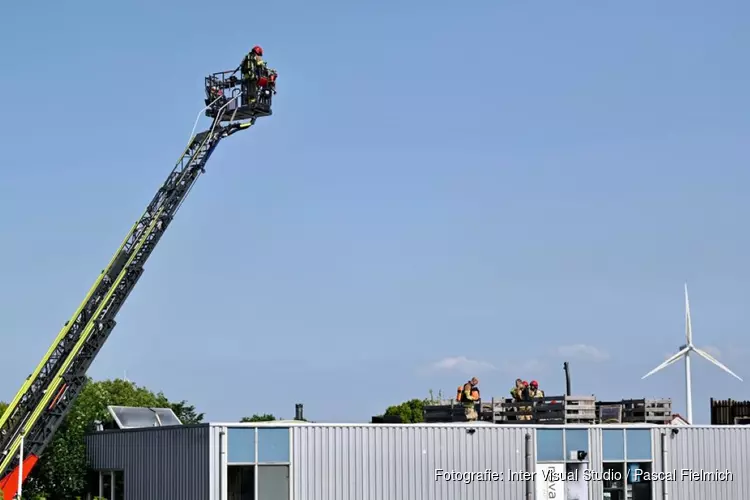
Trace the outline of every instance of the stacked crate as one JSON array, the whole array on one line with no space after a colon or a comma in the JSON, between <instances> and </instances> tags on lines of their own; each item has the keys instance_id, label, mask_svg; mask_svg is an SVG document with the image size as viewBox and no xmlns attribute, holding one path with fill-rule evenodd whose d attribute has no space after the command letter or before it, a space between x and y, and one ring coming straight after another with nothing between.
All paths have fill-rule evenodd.
<instances>
[{"instance_id":1,"label":"stacked crate","mask_svg":"<svg viewBox=\"0 0 750 500\"><path fill-rule=\"evenodd\" d=\"M667 425L671 423L672 419L671 400L667 399L631 399L621 401L623 410L622 415L622 421L625 423L646 423L663 425Z\"/></svg>"}]
</instances>

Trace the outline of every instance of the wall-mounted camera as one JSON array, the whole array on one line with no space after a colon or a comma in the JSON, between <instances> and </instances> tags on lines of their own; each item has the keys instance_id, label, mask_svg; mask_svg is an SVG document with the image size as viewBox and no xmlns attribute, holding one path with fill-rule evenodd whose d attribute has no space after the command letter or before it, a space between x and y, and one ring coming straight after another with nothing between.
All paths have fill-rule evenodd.
<instances>
[{"instance_id":1,"label":"wall-mounted camera","mask_svg":"<svg viewBox=\"0 0 750 500\"><path fill-rule=\"evenodd\" d=\"M470 428L466 430L467 434L473 435L476 431L476 429L472 428Z\"/></svg>"},{"instance_id":2,"label":"wall-mounted camera","mask_svg":"<svg viewBox=\"0 0 750 500\"><path fill-rule=\"evenodd\" d=\"M587 459L588 454L586 451L580 450L573 450L569 452L569 460L574 461L583 461Z\"/></svg>"}]
</instances>

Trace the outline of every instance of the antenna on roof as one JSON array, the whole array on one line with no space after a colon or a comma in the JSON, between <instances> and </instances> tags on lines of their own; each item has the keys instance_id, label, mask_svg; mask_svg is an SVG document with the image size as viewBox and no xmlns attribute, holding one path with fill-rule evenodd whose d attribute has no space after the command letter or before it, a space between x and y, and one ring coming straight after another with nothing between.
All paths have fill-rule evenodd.
<instances>
[{"instance_id":1,"label":"antenna on roof","mask_svg":"<svg viewBox=\"0 0 750 500\"><path fill-rule=\"evenodd\" d=\"M692 392L690 354L694 352L719 368L741 381L743 380L727 367L704 351L694 346L693 341L691 319L687 285L686 283L684 287L685 299L686 339L685 345L680 346L679 351L654 369L642 377L642 380L657 372L673 364L682 358L685 360L685 382L686 396L687 420L689 424L693 425L692 404Z\"/></svg>"}]
</instances>

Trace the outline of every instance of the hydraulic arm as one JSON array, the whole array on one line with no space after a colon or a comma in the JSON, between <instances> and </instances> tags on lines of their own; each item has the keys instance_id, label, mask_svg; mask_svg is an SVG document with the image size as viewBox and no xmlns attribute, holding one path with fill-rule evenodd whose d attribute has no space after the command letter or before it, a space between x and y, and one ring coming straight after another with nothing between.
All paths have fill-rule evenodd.
<instances>
[{"instance_id":1,"label":"hydraulic arm","mask_svg":"<svg viewBox=\"0 0 750 500\"><path fill-rule=\"evenodd\" d=\"M213 122L211 128L192 137L176 165L140 218L135 223L108 265L101 273L72 317L63 327L41 362L28 377L4 414L0 418L0 488L6 500L14 498L20 483L24 481L61 424L84 385L88 368L106 341L116 323L114 319L144 271L144 265L204 169L208 160L221 139L253 125L258 117L244 108L243 121L235 121L241 95L236 93L234 97L213 100L202 112L211 107Z\"/></svg>"}]
</instances>

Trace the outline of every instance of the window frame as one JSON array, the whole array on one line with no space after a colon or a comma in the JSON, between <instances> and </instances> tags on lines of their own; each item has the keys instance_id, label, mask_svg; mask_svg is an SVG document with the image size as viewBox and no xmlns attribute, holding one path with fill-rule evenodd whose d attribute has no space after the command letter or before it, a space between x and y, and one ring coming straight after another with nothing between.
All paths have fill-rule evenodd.
<instances>
[{"instance_id":1,"label":"window frame","mask_svg":"<svg viewBox=\"0 0 750 500\"><path fill-rule=\"evenodd\" d=\"M582 431L586 433L586 447L587 459L583 462L590 462L591 450L591 437L590 428L572 428L553 426L549 426L549 428L542 428L536 427L534 435L534 459L536 464L563 463L581 463L577 460L572 460L569 458L568 451L567 431ZM552 430L556 430L562 432L562 460L539 460L539 431L549 431Z\"/></svg>"},{"instance_id":2,"label":"window frame","mask_svg":"<svg viewBox=\"0 0 750 500\"><path fill-rule=\"evenodd\" d=\"M624 475L623 481L622 494L627 498L629 479L629 464L638 463L649 464L652 472L654 471L655 463L654 458L655 454L654 435L652 427L644 428L640 427L630 428L624 426L613 428L601 428L602 434L601 445L602 443L601 463L614 463L621 464ZM628 431L644 431L649 435L650 453L651 459L635 459L628 456ZM604 455L604 433L609 430L613 430L622 431L623 445L623 458L615 460L607 459ZM656 482L651 480L650 496L652 500L655 500ZM603 483L599 486L598 490L603 494L604 488Z\"/></svg>"},{"instance_id":3,"label":"window frame","mask_svg":"<svg viewBox=\"0 0 750 500\"><path fill-rule=\"evenodd\" d=\"M258 468L265 466L281 466L287 468L289 478L288 483L288 499L293 499L293 455L294 451L293 444L293 436L292 427L287 425L265 425L245 426L242 425L238 426L228 426L224 427L226 442L226 463L223 469L223 476L228 478L228 467L233 466L249 466L253 467L254 484L254 494L256 499L258 496ZM287 456L288 460L284 462L268 462L259 460L259 431L263 429L281 429L287 431L288 451ZM246 430L252 430L253 434L254 456L254 462L234 462L229 459L231 447L230 431L235 430ZM228 494L229 484L225 482L222 486L224 496Z\"/></svg>"}]
</instances>

